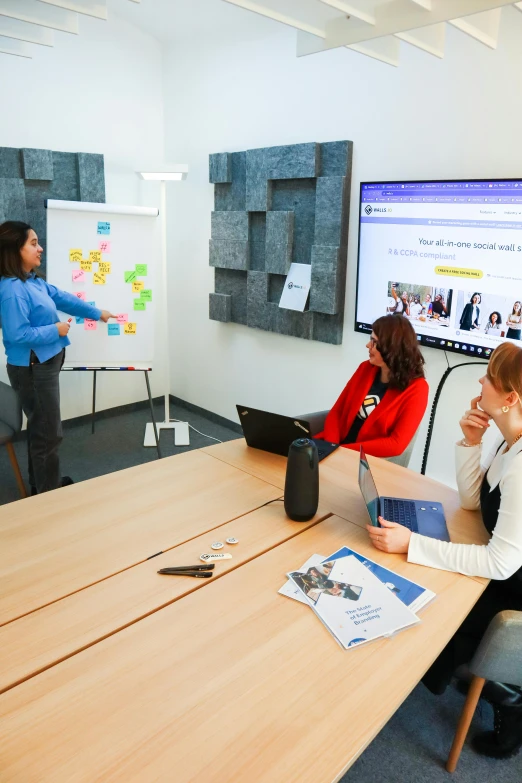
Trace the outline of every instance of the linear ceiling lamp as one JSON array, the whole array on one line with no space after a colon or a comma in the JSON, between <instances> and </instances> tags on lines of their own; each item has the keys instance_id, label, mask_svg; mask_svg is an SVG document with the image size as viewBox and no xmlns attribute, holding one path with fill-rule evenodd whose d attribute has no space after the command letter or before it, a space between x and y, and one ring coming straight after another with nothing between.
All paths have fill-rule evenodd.
<instances>
[{"instance_id":1,"label":"linear ceiling lamp","mask_svg":"<svg viewBox=\"0 0 522 783\"><path fill-rule=\"evenodd\" d=\"M166 169L157 169L139 172L140 176L145 180L166 181L179 181L187 179L188 165L182 164L178 164Z\"/></svg>"}]
</instances>

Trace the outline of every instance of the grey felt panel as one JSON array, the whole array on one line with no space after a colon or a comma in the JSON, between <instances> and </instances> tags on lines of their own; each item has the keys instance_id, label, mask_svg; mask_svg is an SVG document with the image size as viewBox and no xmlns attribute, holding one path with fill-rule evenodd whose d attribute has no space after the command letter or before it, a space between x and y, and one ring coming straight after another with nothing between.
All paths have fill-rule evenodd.
<instances>
[{"instance_id":1,"label":"grey felt panel","mask_svg":"<svg viewBox=\"0 0 522 783\"><path fill-rule=\"evenodd\" d=\"M249 212L249 233L250 253L249 270L264 271L265 267L266 247L265 249L266 233L266 212Z\"/></svg>"},{"instance_id":2,"label":"grey felt panel","mask_svg":"<svg viewBox=\"0 0 522 783\"><path fill-rule=\"evenodd\" d=\"M317 179L316 192L316 204L314 241L316 245L340 245L342 237L343 205L343 198L345 190L345 177L322 177Z\"/></svg>"},{"instance_id":3,"label":"grey felt panel","mask_svg":"<svg viewBox=\"0 0 522 783\"><path fill-rule=\"evenodd\" d=\"M247 278L247 325L252 327L270 331L274 328L277 306L268 302L268 277L264 272L256 271L249 271Z\"/></svg>"},{"instance_id":4,"label":"grey felt panel","mask_svg":"<svg viewBox=\"0 0 522 783\"><path fill-rule=\"evenodd\" d=\"M326 314L334 315L339 312L339 286L340 252L338 247L320 246L313 246L312 251L312 264L310 298L309 310Z\"/></svg>"},{"instance_id":5,"label":"grey felt panel","mask_svg":"<svg viewBox=\"0 0 522 783\"><path fill-rule=\"evenodd\" d=\"M271 209L271 188L267 180L267 158L268 150L264 148L259 149L249 150L246 153L246 209L249 211L267 211Z\"/></svg>"},{"instance_id":6,"label":"grey felt panel","mask_svg":"<svg viewBox=\"0 0 522 783\"><path fill-rule=\"evenodd\" d=\"M266 171L268 179L286 179L309 178L318 176L320 163L320 146L316 143L306 143L268 148L266 152Z\"/></svg>"},{"instance_id":7,"label":"grey felt panel","mask_svg":"<svg viewBox=\"0 0 522 783\"><path fill-rule=\"evenodd\" d=\"M95 203L105 203L104 157L100 154L78 153L77 158L79 188L80 200Z\"/></svg>"},{"instance_id":8,"label":"grey felt panel","mask_svg":"<svg viewBox=\"0 0 522 783\"><path fill-rule=\"evenodd\" d=\"M245 204L246 194L246 152L230 153L232 179L231 183L216 184L214 189L215 201L215 211L241 211L247 209Z\"/></svg>"},{"instance_id":9,"label":"grey felt panel","mask_svg":"<svg viewBox=\"0 0 522 783\"><path fill-rule=\"evenodd\" d=\"M274 212L272 211L267 213L266 234L266 271L279 274L287 274L289 270L292 258L294 219L294 212Z\"/></svg>"},{"instance_id":10,"label":"grey felt panel","mask_svg":"<svg viewBox=\"0 0 522 783\"><path fill-rule=\"evenodd\" d=\"M249 258L249 245L248 241L212 240L210 240L210 266L238 270L247 270Z\"/></svg>"},{"instance_id":11,"label":"grey felt panel","mask_svg":"<svg viewBox=\"0 0 522 783\"><path fill-rule=\"evenodd\" d=\"M339 346L342 342L343 326L342 313L332 316L319 313L314 313L314 318L312 334L312 339L323 342Z\"/></svg>"},{"instance_id":12,"label":"grey felt panel","mask_svg":"<svg viewBox=\"0 0 522 783\"><path fill-rule=\"evenodd\" d=\"M47 247L47 215L45 205L46 198L50 198L49 189L50 181L32 180L25 183L25 193L27 209L27 221L34 229L44 250L42 257L42 263L41 270L45 271L46 267Z\"/></svg>"},{"instance_id":13,"label":"grey felt panel","mask_svg":"<svg viewBox=\"0 0 522 783\"><path fill-rule=\"evenodd\" d=\"M7 220L15 220L27 222L27 214L24 183L23 179L13 178L0 179L0 214L2 221Z\"/></svg>"},{"instance_id":14,"label":"grey felt panel","mask_svg":"<svg viewBox=\"0 0 522 783\"><path fill-rule=\"evenodd\" d=\"M0 178L23 178L21 155L20 148L0 147Z\"/></svg>"},{"instance_id":15,"label":"grey felt panel","mask_svg":"<svg viewBox=\"0 0 522 783\"><path fill-rule=\"evenodd\" d=\"M217 153L209 155L209 181L214 184L219 183L230 183L232 180L232 174L231 157L229 153Z\"/></svg>"},{"instance_id":16,"label":"grey felt panel","mask_svg":"<svg viewBox=\"0 0 522 783\"><path fill-rule=\"evenodd\" d=\"M337 176L351 176L353 142L349 141L339 141L335 142L321 143L321 153L320 172L318 176L324 177Z\"/></svg>"},{"instance_id":17,"label":"grey felt panel","mask_svg":"<svg viewBox=\"0 0 522 783\"><path fill-rule=\"evenodd\" d=\"M288 335L305 339L312 339L314 319L314 314L308 311L302 313L297 311L289 310L278 308L277 325L277 331L281 334Z\"/></svg>"},{"instance_id":18,"label":"grey felt panel","mask_svg":"<svg viewBox=\"0 0 522 783\"><path fill-rule=\"evenodd\" d=\"M211 238L217 240L242 240L247 241L249 238L249 213L245 211L221 211L221 212L211 212Z\"/></svg>"},{"instance_id":19,"label":"grey felt panel","mask_svg":"<svg viewBox=\"0 0 522 783\"><path fill-rule=\"evenodd\" d=\"M75 153L53 152L53 165L54 177L52 181L46 184L48 185L47 198L62 200L86 200L80 198L80 194L78 178L77 156Z\"/></svg>"},{"instance_id":20,"label":"grey felt panel","mask_svg":"<svg viewBox=\"0 0 522 783\"><path fill-rule=\"evenodd\" d=\"M300 180L277 180L273 182L273 190L272 207L273 211L294 211L294 231L292 261L298 263L311 263L311 248L314 243L315 229L315 179L302 179Z\"/></svg>"},{"instance_id":21,"label":"grey felt panel","mask_svg":"<svg viewBox=\"0 0 522 783\"><path fill-rule=\"evenodd\" d=\"M232 299L232 314L231 319L233 322L246 325L247 321L247 272L220 268L215 268L215 289L216 293L222 293L231 295Z\"/></svg>"},{"instance_id":22,"label":"grey felt panel","mask_svg":"<svg viewBox=\"0 0 522 783\"><path fill-rule=\"evenodd\" d=\"M52 152L48 150L25 148L21 150L23 165L23 174L25 179L34 180L43 180L45 181L53 179L53 167Z\"/></svg>"},{"instance_id":23,"label":"grey felt panel","mask_svg":"<svg viewBox=\"0 0 522 783\"><path fill-rule=\"evenodd\" d=\"M273 303L279 304L286 278L284 275L272 274L268 274L268 300Z\"/></svg>"},{"instance_id":24,"label":"grey felt panel","mask_svg":"<svg viewBox=\"0 0 522 783\"><path fill-rule=\"evenodd\" d=\"M227 322L231 321L232 311L232 296L227 294L209 293L209 318L216 321Z\"/></svg>"},{"instance_id":25,"label":"grey felt panel","mask_svg":"<svg viewBox=\"0 0 522 783\"><path fill-rule=\"evenodd\" d=\"M266 272L266 247L265 242L249 242L249 270Z\"/></svg>"}]
</instances>

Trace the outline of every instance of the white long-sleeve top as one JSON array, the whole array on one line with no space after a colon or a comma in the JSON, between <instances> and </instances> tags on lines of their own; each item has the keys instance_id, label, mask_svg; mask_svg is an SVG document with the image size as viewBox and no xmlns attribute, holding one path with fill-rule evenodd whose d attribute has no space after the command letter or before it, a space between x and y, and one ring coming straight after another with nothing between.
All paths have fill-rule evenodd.
<instances>
[{"instance_id":1,"label":"white long-sleeve top","mask_svg":"<svg viewBox=\"0 0 522 783\"><path fill-rule=\"evenodd\" d=\"M456 446L457 484L462 507L469 510L480 509L480 491L485 472L491 491L500 485L501 499L497 522L488 545L460 544L444 542L414 533L411 535L408 552L408 561L414 563L473 576L478 576L498 580L506 580L522 566L522 438L510 450L504 453L505 445L498 450L499 442L481 465L482 446L472 447Z\"/></svg>"}]
</instances>

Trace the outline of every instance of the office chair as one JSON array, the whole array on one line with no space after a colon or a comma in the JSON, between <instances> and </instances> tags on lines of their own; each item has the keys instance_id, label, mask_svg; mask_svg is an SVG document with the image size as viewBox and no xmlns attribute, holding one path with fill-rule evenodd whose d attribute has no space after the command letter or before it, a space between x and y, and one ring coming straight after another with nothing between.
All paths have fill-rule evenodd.
<instances>
[{"instance_id":1,"label":"office chair","mask_svg":"<svg viewBox=\"0 0 522 783\"><path fill-rule=\"evenodd\" d=\"M505 610L497 614L490 623L468 668L473 676L446 764L447 771L451 773L455 771L476 707L486 680L507 683L517 686L522 686L522 611Z\"/></svg>"},{"instance_id":2,"label":"office chair","mask_svg":"<svg viewBox=\"0 0 522 783\"><path fill-rule=\"evenodd\" d=\"M15 435L21 431L22 425L22 409L16 392L7 384L0 382L0 445L6 446L9 457L16 479L21 497L24 498L28 496L21 473L12 441Z\"/></svg>"},{"instance_id":3,"label":"office chair","mask_svg":"<svg viewBox=\"0 0 522 783\"><path fill-rule=\"evenodd\" d=\"M312 436L322 431L326 417L329 411L325 410L301 415L296 418L307 420L310 424ZM414 445L418 434L418 429L417 431L403 453L397 456L386 458L389 461L407 468L409 464Z\"/></svg>"}]
</instances>

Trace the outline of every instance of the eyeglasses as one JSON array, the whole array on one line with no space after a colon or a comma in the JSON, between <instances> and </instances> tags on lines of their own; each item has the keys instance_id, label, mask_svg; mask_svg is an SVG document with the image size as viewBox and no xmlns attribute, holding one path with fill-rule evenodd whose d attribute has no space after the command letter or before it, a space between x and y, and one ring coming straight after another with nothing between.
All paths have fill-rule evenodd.
<instances>
[{"instance_id":1,"label":"eyeglasses","mask_svg":"<svg viewBox=\"0 0 522 783\"><path fill-rule=\"evenodd\" d=\"M378 350L379 350L379 346L377 338L375 338L371 336L370 338L370 342L372 346L373 347Z\"/></svg>"}]
</instances>

